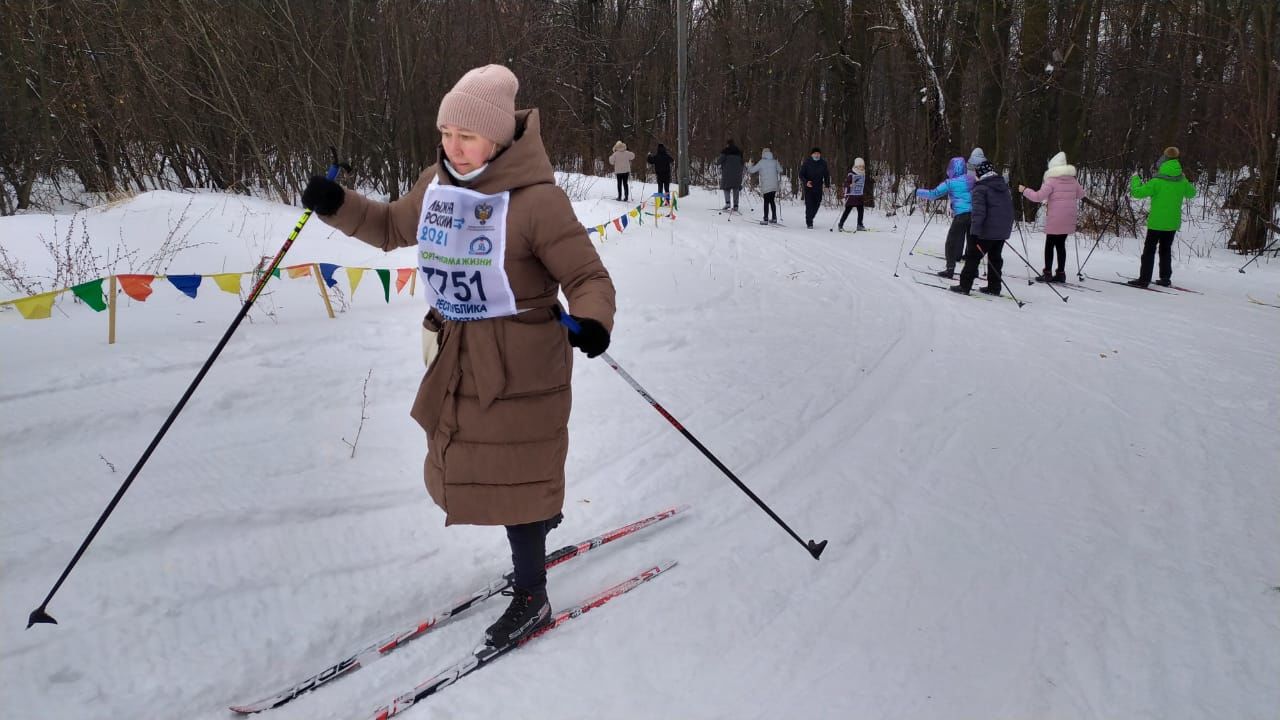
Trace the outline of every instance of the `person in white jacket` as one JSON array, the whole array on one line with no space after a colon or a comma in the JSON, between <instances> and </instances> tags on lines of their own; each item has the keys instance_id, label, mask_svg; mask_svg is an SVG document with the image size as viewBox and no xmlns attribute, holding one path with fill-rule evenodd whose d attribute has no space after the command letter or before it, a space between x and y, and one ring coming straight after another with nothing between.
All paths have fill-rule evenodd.
<instances>
[{"instance_id":1,"label":"person in white jacket","mask_svg":"<svg viewBox=\"0 0 1280 720\"><path fill-rule=\"evenodd\" d=\"M775 198L780 187L781 173L780 165L775 159L770 149L766 147L762 151L760 161L750 163L746 169L749 174L759 174L759 189L763 196L764 217L760 224L777 224L777 208Z\"/></svg>"},{"instance_id":2,"label":"person in white jacket","mask_svg":"<svg viewBox=\"0 0 1280 720\"><path fill-rule=\"evenodd\" d=\"M617 141L613 147L613 152L609 158L609 161L613 167L617 181L617 201L629 201L629 177L631 170L631 164L635 156L633 152L628 150L622 141Z\"/></svg>"}]
</instances>

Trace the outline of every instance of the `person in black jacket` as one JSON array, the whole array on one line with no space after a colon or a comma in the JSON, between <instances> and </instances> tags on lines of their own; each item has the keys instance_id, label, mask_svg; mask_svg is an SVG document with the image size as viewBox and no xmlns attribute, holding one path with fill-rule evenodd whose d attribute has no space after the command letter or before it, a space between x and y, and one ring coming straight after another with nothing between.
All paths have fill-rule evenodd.
<instances>
[{"instance_id":1,"label":"person in black jacket","mask_svg":"<svg viewBox=\"0 0 1280 720\"><path fill-rule=\"evenodd\" d=\"M738 148L733 140L729 139L725 147L717 159L716 163L721 169L720 189L724 192L724 206L721 211L737 211L742 183L743 170L745 165L742 151Z\"/></svg>"},{"instance_id":2,"label":"person in black jacket","mask_svg":"<svg viewBox=\"0 0 1280 720\"><path fill-rule=\"evenodd\" d=\"M668 152L664 144L658 144L656 151L647 156L647 162L654 166L658 188L657 192L663 194L670 194L671 169L675 159Z\"/></svg>"},{"instance_id":3,"label":"person in black jacket","mask_svg":"<svg viewBox=\"0 0 1280 720\"><path fill-rule=\"evenodd\" d=\"M829 170L819 147L813 147L810 154L802 164L799 174L799 178L803 185L803 191L806 208L805 219L807 228L812 229L814 219L821 204L825 189L831 186Z\"/></svg>"},{"instance_id":4,"label":"person in black jacket","mask_svg":"<svg viewBox=\"0 0 1280 720\"><path fill-rule=\"evenodd\" d=\"M1003 177L995 172L990 162L984 160L976 168L978 178L972 190L972 204L968 248L964 257L965 263L960 276L960 284L949 288L954 292L969 294L977 274L979 263L985 253L988 260L987 285L979 291L996 297L1001 294L1001 274L1003 263L1001 255L1004 245L1011 235L1013 224L1013 202L1009 187Z\"/></svg>"}]
</instances>

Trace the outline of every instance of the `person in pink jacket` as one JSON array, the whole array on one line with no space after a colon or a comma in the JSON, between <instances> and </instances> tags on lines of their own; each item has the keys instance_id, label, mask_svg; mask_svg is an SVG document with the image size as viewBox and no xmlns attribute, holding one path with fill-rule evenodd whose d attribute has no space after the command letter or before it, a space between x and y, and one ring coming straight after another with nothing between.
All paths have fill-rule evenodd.
<instances>
[{"instance_id":1,"label":"person in pink jacket","mask_svg":"<svg viewBox=\"0 0 1280 720\"><path fill-rule=\"evenodd\" d=\"M1045 239L1045 261L1043 274L1039 279L1044 282L1065 282L1066 237L1075 232L1078 215L1078 201L1086 197L1086 192L1076 179L1076 168L1068 163L1065 153L1059 152L1049 160L1041 188L1036 191L1019 184L1019 191L1028 199L1034 202L1046 204ZM1051 273L1055 251L1057 256L1057 273Z\"/></svg>"}]
</instances>

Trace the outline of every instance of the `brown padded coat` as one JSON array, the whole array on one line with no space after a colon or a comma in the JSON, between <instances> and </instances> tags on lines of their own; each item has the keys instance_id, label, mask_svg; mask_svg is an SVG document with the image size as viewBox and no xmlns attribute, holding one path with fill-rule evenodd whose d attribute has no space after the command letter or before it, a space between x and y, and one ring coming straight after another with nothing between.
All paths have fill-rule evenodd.
<instances>
[{"instance_id":1,"label":"brown padded coat","mask_svg":"<svg viewBox=\"0 0 1280 720\"><path fill-rule=\"evenodd\" d=\"M438 332L439 353L421 381L410 415L427 431L426 486L432 498L446 512L446 524L509 525L538 521L554 516L563 506L571 394L572 350L554 312L562 287L573 315L594 319L612 332L616 296L612 281L564 192L555 183L553 170L540 137L537 110L517 111L516 139L465 187L488 195L510 190L505 268L519 308L529 310L510 317L464 322L446 321L432 309L423 325ZM320 219L345 233L384 250L416 245L417 228L424 194L433 177L443 184L460 185L443 167L443 154L438 148L437 163L424 171L406 196L385 204L348 191L338 212Z\"/></svg>"}]
</instances>

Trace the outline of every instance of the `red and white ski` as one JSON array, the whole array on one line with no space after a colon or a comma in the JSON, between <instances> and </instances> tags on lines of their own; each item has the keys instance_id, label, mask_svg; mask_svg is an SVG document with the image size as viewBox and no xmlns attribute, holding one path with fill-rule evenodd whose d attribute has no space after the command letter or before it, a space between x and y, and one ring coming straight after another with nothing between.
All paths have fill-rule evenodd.
<instances>
[{"instance_id":1,"label":"red and white ski","mask_svg":"<svg viewBox=\"0 0 1280 720\"><path fill-rule=\"evenodd\" d=\"M676 561L666 561L646 568L632 577L599 593L581 604L554 614L549 623L513 643L498 647L483 645L466 657L399 696L389 703L380 707L370 716L372 720L386 720L437 693L461 678L488 664L510 651L521 647L537 638L633 589L650 580L674 566Z\"/></svg>"},{"instance_id":2,"label":"red and white ski","mask_svg":"<svg viewBox=\"0 0 1280 720\"><path fill-rule=\"evenodd\" d=\"M232 705L231 710L244 715L279 707L308 692L355 671L388 654L404 644L446 624L483 601L511 587L514 578L510 573L492 581L431 616L404 630L390 634L303 680L255 702ZM604 545L633 534L687 510L689 505L670 508L581 542L563 547L546 555L545 568L550 569Z\"/></svg>"}]
</instances>

